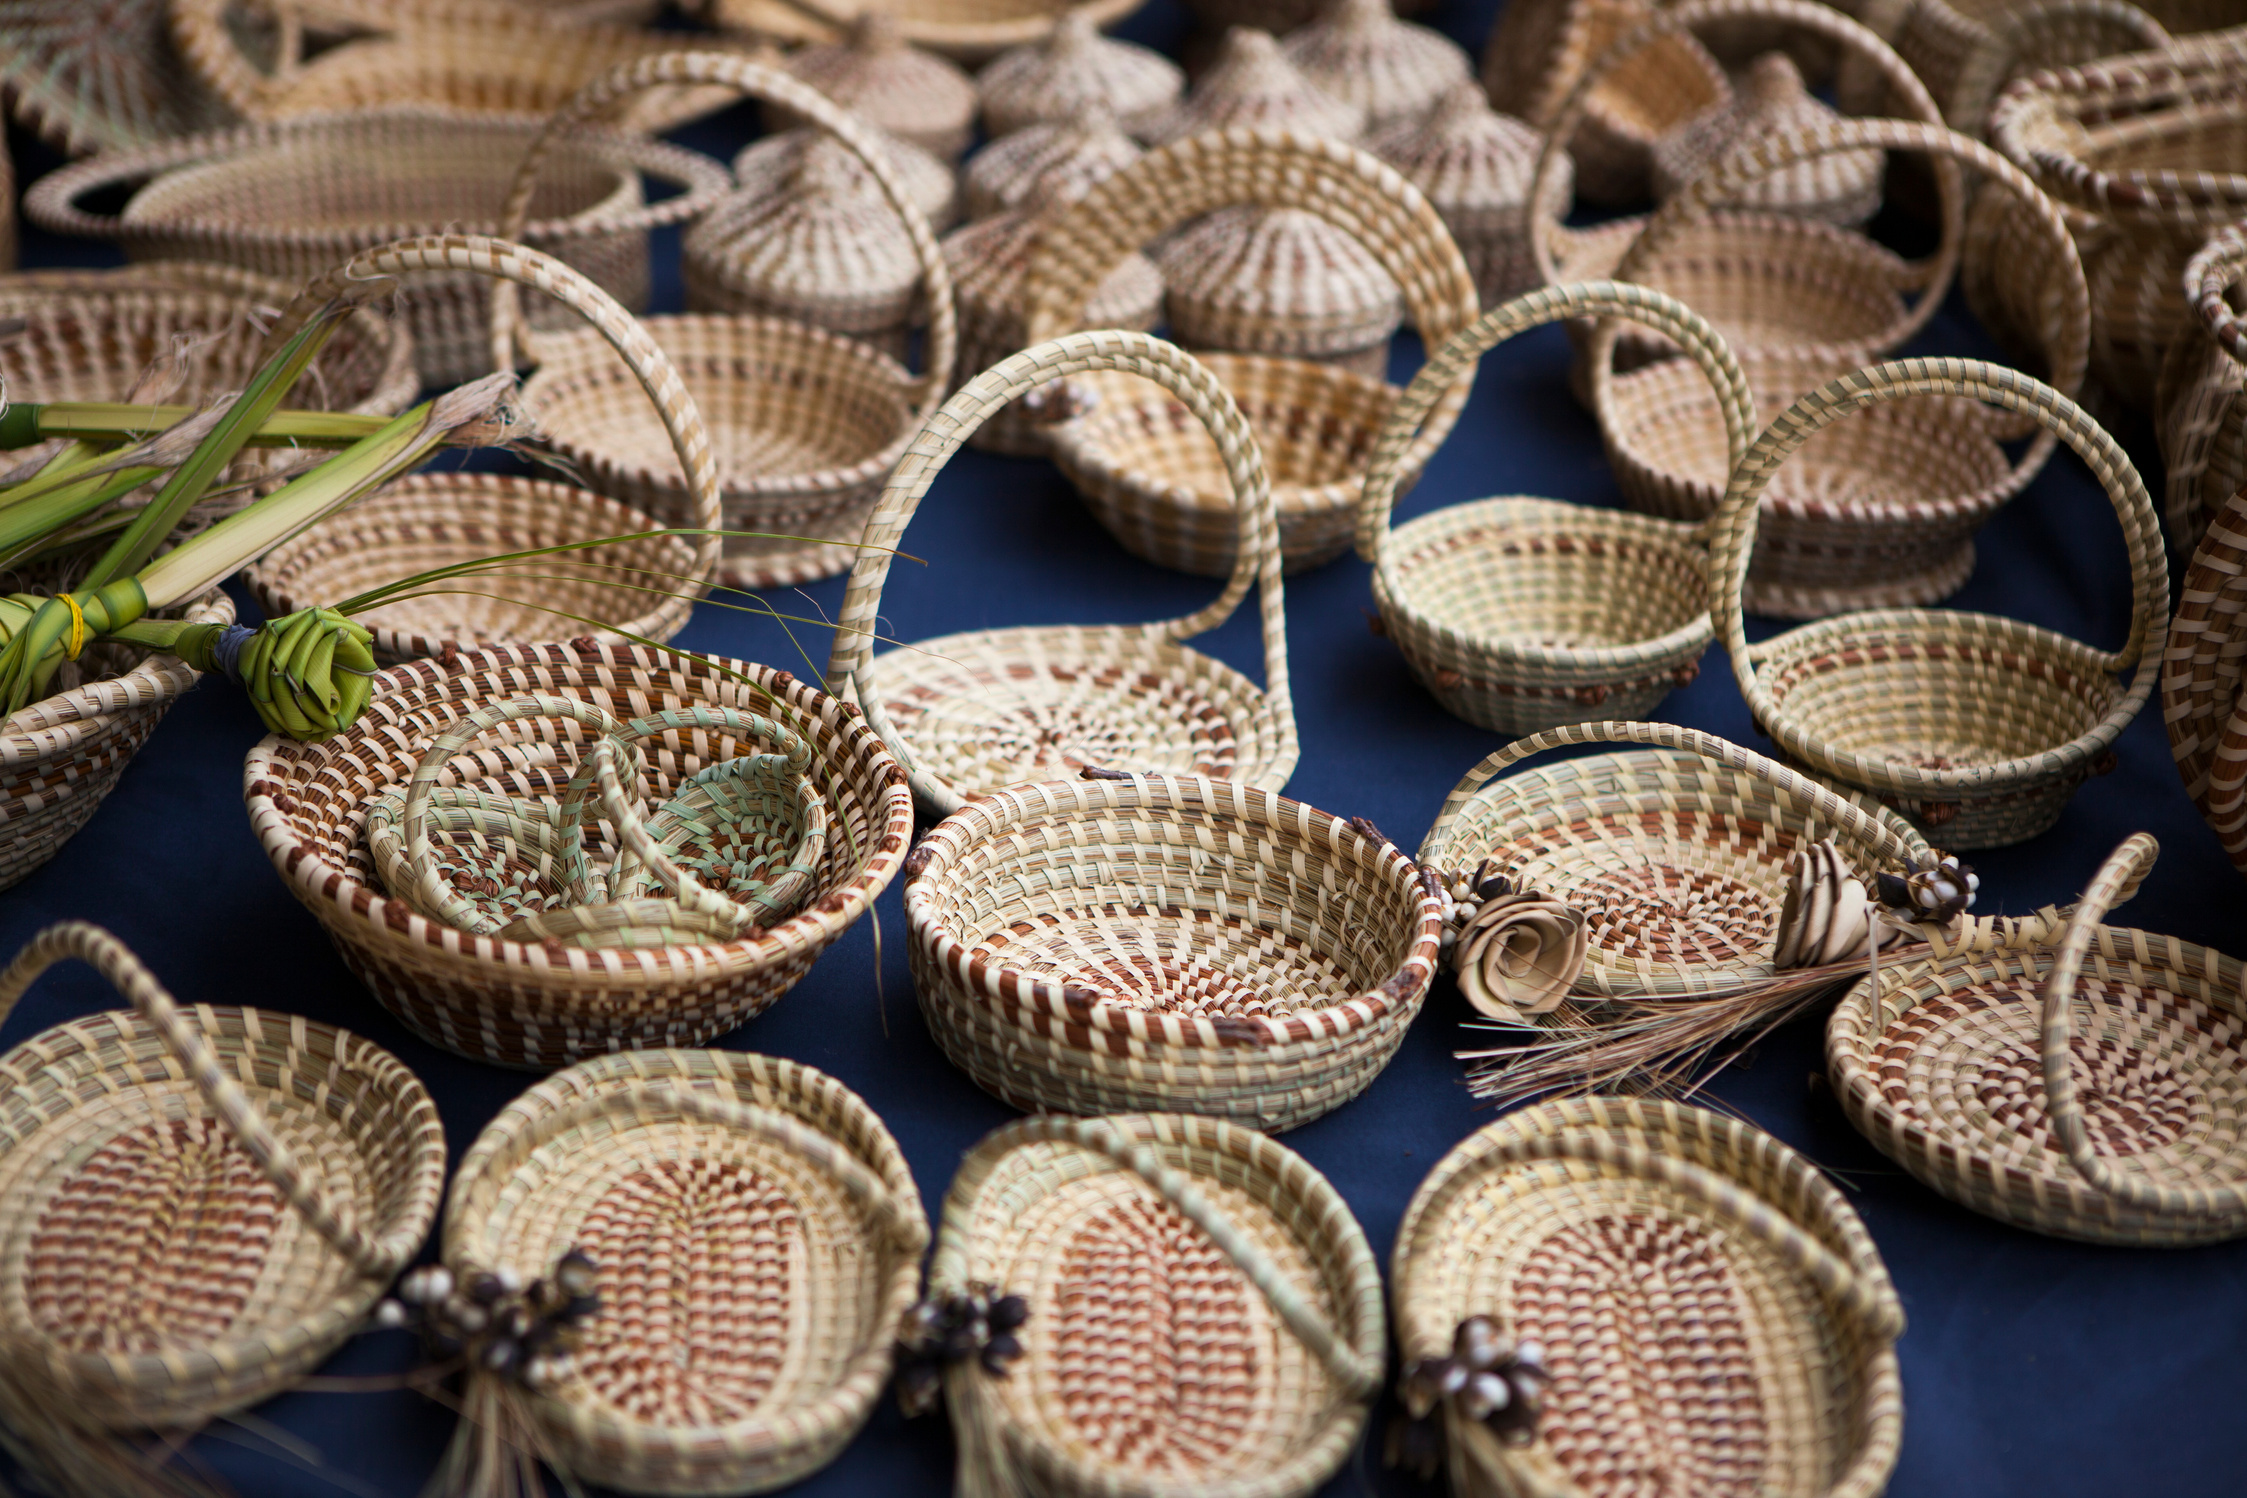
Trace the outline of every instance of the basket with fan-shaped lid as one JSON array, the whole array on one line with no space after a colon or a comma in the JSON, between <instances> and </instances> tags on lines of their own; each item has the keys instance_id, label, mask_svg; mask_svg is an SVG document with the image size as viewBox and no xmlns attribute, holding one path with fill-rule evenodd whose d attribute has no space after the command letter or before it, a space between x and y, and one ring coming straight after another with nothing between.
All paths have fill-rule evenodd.
<instances>
[{"instance_id":1,"label":"basket with fan-shaped lid","mask_svg":"<svg viewBox=\"0 0 2247 1498\"><path fill-rule=\"evenodd\" d=\"M131 1436L190 1427L287 1390L360 1328L390 1279L416 1256L437 1211L446 1155L438 1112L424 1086L388 1052L354 1034L297 1016L243 1007L180 1006L115 936L79 921L38 932L0 977L0 1012L11 1008L54 963L83 960L130 1002L129 1010L94 1013L48 1028L0 1056L6 1103L0 1111L0 1190L12 1227L0 1258L1 1402L6 1447L52 1490L84 1494L132 1491L153 1465Z\"/></svg>"},{"instance_id":2,"label":"basket with fan-shaped lid","mask_svg":"<svg viewBox=\"0 0 2247 1498\"><path fill-rule=\"evenodd\" d=\"M1419 121L1400 124L1369 136L1365 147L1416 186L1436 209L1469 264L1485 307L1494 306L1541 283L1527 231L1528 192L1544 137L1530 126L1493 110L1480 84L1470 80L1453 86Z\"/></svg>"},{"instance_id":3,"label":"basket with fan-shaped lid","mask_svg":"<svg viewBox=\"0 0 2247 1498\"><path fill-rule=\"evenodd\" d=\"M1645 717L1676 686L1692 680L1710 640L1705 550L1699 530L1673 521L1539 498L1510 496L1447 506L1390 529L1401 459L1431 406L1483 353L1518 334L1567 317L1597 314L1638 320L1663 330L1689 349L1694 373L1713 387L1734 454L1744 454L1756 428L1746 379L1718 337L1689 308L1657 292L1621 283L1590 283L1534 291L1490 311L1435 350L1398 402L1373 450L1358 516L1358 552L1372 565L1380 631L1397 644L1416 678L1450 711L1484 728L1514 735L1590 718Z\"/></svg>"},{"instance_id":4,"label":"basket with fan-shaped lid","mask_svg":"<svg viewBox=\"0 0 2247 1498\"><path fill-rule=\"evenodd\" d=\"M910 45L892 13L870 8L858 14L843 40L807 47L786 59L787 72L865 123L922 148L946 163L956 161L972 140L977 101L973 79L954 64ZM803 113L784 101L765 101L768 120L776 127L800 123Z\"/></svg>"},{"instance_id":5,"label":"basket with fan-shaped lid","mask_svg":"<svg viewBox=\"0 0 2247 1498\"><path fill-rule=\"evenodd\" d=\"M727 536L719 576L735 587L777 586L831 575L846 568L882 481L916 428L950 387L956 328L950 279L936 240L874 135L858 119L784 72L725 54L684 52L626 65L600 78L555 116L521 163L502 224L520 225L546 153L567 137L567 125L641 89L685 82L714 85L783 105L848 146L904 228L918 260L929 325L921 376L867 344L791 318L743 312L669 315L643 319L643 330L671 357L709 430L724 491L724 520ZM553 449L592 486L672 524L687 523L691 496L670 441L646 412L630 374L593 330L544 333L523 329L509 285L493 296L492 356L505 363L520 340L538 366L522 388L522 403Z\"/></svg>"},{"instance_id":6,"label":"basket with fan-shaped lid","mask_svg":"<svg viewBox=\"0 0 2247 1498\"><path fill-rule=\"evenodd\" d=\"M2163 364L2157 395L2158 433L2166 473L2165 514L2172 536L2181 544L2193 543L2247 482L2247 321L2234 306L2247 282L2247 220L2212 235L2188 263L2184 282L2197 325L2173 344Z\"/></svg>"},{"instance_id":7,"label":"basket with fan-shaped lid","mask_svg":"<svg viewBox=\"0 0 2247 1498\"><path fill-rule=\"evenodd\" d=\"M1654 1472L1684 1491L1789 1491L1873 1498L1884 1490L1902 1446L1903 1396L1895 1344L1906 1318L1875 1243L1841 1191L1814 1162L1744 1120L1677 1103L1589 1097L1545 1102L1490 1123L1447 1153L1416 1191L1399 1228L1390 1271L1408 1426L1399 1445L1414 1461L1447 1469L1455 1498L1622 1498Z\"/></svg>"},{"instance_id":8,"label":"basket with fan-shaped lid","mask_svg":"<svg viewBox=\"0 0 2247 1498\"><path fill-rule=\"evenodd\" d=\"M951 167L920 147L877 130L891 167L936 233L952 227L960 217L960 180ZM824 132L809 125L767 134L742 149L732 162L737 191L766 198L784 191L796 171L802 154L823 139ZM863 192L879 198L879 187L857 167L857 158L850 155L846 168L858 181Z\"/></svg>"},{"instance_id":9,"label":"basket with fan-shaped lid","mask_svg":"<svg viewBox=\"0 0 2247 1498\"><path fill-rule=\"evenodd\" d=\"M2113 851L2072 911L2042 911L2004 944L1973 944L1884 966L1848 993L1827 1022L1826 1049L1833 1086L1858 1130L1927 1186L1974 1211L2054 1237L2138 1247L2183 1247L2247 1235L2247 1144L2238 1122L2247 1087L2239 1036L2247 1017L2247 970L2237 958L2157 933L2101 924L2109 910L2134 894L2158 852L2153 838L2139 832Z\"/></svg>"},{"instance_id":10,"label":"basket with fan-shaped lid","mask_svg":"<svg viewBox=\"0 0 2247 1498\"><path fill-rule=\"evenodd\" d=\"M1396 284L1424 345L1434 348L1473 319L1478 309L1472 274L1433 208L1393 170L1350 146L1295 134L1240 131L1188 137L1156 150L1052 215L1039 235L1026 289L1029 333L1042 338L1084 323L1091 292L1131 253L1191 219L1237 204L1317 213L1354 234ZM1206 575L1228 575L1234 567L1235 523L1216 448L1174 399L1129 376L1103 373L1071 381L1077 411L1048 433L1053 455L1097 516L1129 549L1155 562ZM1336 366L1253 354L1211 354L1204 359L1245 414L1272 472L1283 554L1292 569L1320 565L1349 546L1367 458L1398 397L1394 386ZM1411 482L1454 424L1468 394L1471 372L1444 392L1399 463L1399 482Z\"/></svg>"},{"instance_id":11,"label":"basket with fan-shaped lid","mask_svg":"<svg viewBox=\"0 0 2247 1498\"><path fill-rule=\"evenodd\" d=\"M1309 360L1333 365L1378 382L1387 375L1391 337L1402 321L1402 302L1393 277L1351 233L1313 212L1238 205L1215 211L1174 232L1151 250L1164 281L1167 322L1172 335L1187 348Z\"/></svg>"},{"instance_id":12,"label":"basket with fan-shaped lid","mask_svg":"<svg viewBox=\"0 0 2247 1498\"><path fill-rule=\"evenodd\" d=\"M1029 125L1011 135L994 140L972 157L963 173L967 217L976 221L1012 210L1036 211L1075 198L1102 179L1138 159L1143 152L1099 104L1066 119Z\"/></svg>"},{"instance_id":13,"label":"basket with fan-shaped lid","mask_svg":"<svg viewBox=\"0 0 2247 1498\"><path fill-rule=\"evenodd\" d=\"M1068 123L1094 113L1104 113L1129 133L1140 133L1178 102L1184 87L1184 75L1175 62L1148 48L1100 34L1092 8L1079 6L1065 12L1044 39L1001 54L978 72L976 80L984 132L996 142L1035 125Z\"/></svg>"},{"instance_id":14,"label":"basket with fan-shaped lid","mask_svg":"<svg viewBox=\"0 0 2247 1498\"><path fill-rule=\"evenodd\" d=\"M1156 146L1194 135L1240 129L1284 130L1308 137L1354 142L1366 131L1364 106L1328 93L1295 66L1268 32L1237 25L1227 31L1212 63L1173 110L1143 131L1143 139Z\"/></svg>"},{"instance_id":15,"label":"basket with fan-shaped lid","mask_svg":"<svg viewBox=\"0 0 2247 1498\"><path fill-rule=\"evenodd\" d=\"M1307 1498L1350 1460L1382 1376L1386 1331L1378 1269L1359 1225L1337 1190L1296 1152L1249 1129L1218 1120L1154 1112L1093 1119L1029 1118L996 1130L965 1156L947 1194L925 1300L903 1347L907 1397L947 1405L959 1456L953 1491L962 1498L1029 1492L1067 1498L1163 1493L1168 1498ZM966 1332L949 1361L932 1345L957 1325Z\"/></svg>"},{"instance_id":16,"label":"basket with fan-shaped lid","mask_svg":"<svg viewBox=\"0 0 2247 1498\"><path fill-rule=\"evenodd\" d=\"M2157 17L2128 0L2016 0L1988 18L1987 30L1956 65L1955 82L1942 101L1952 127L1978 139L1983 137L1992 103L2007 84L2031 72L2168 47L2174 38ZM1901 50L1908 27L1889 37Z\"/></svg>"},{"instance_id":17,"label":"basket with fan-shaped lid","mask_svg":"<svg viewBox=\"0 0 2247 1498\"><path fill-rule=\"evenodd\" d=\"M1756 137L1813 130L1841 117L1809 92L1796 62L1782 50L1758 56L1730 99L1655 142L1653 149L1653 187L1656 200L1670 199L1701 174ZM1763 178L1750 189L1727 199L1734 206L1799 215L1848 227L1862 226L1880 207L1885 163L1879 151L1862 150L1819 157Z\"/></svg>"},{"instance_id":18,"label":"basket with fan-shaped lid","mask_svg":"<svg viewBox=\"0 0 2247 1498\"><path fill-rule=\"evenodd\" d=\"M862 1099L827 1074L785 1059L730 1051L673 1049L591 1058L539 1083L503 1109L463 1155L446 1201L442 1287L457 1295L496 1281L500 1311L460 1341L469 1367L459 1430L443 1470L463 1492L494 1463L541 1458L568 1481L641 1494L754 1493L798 1481L834 1459L865 1423L888 1380L900 1324L917 1297L929 1226L908 1166L893 1136ZM517 1315L546 1334L527 1358L507 1328ZM443 1297L432 1297L431 1330L456 1332Z\"/></svg>"},{"instance_id":19,"label":"basket with fan-shaped lid","mask_svg":"<svg viewBox=\"0 0 2247 1498\"><path fill-rule=\"evenodd\" d=\"M1389 0L1333 0L1319 19L1287 35L1281 49L1303 74L1331 94L1364 109L1368 134L1423 118L1443 94L1472 75L1471 63L1458 45L1436 30L1398 19Z\"/></svg>"},{"instance_id":20,"label":"basket with fan-shaped lid","mask_svg":"<svg viewBox=\"0 0 2247 1498\"><path fill-rule=\"evenodd\" d=\"M2136 469L2112 437L2068 398L2026 374L1978 361L1914 358L1857 371L1806 395L1776 418L1734 470L1711 532L1711 574L1715 621L1754 719L1786 756L1824 777L1892 803L1958 850L2008 845L2049 828L2081 781L2112 765L2113 743L2150 697L2166 649L2168 574L2157 517ZM2104 487L2119 519L2129 556L2131 608L2129 635L2118 650L2104 650L2043 628L1962 610L1897 608L1838 615L1749 645L1745 632L1743 590L1759 527L1760 504L1781 465L1820 429L1894 400L1979 400L2058 432Z\"/></svg>"},{"instance_id":21,"label":"basket with fan-shaped lid","mask_svg":"<svg viewBox=\"0 0 2247 1498\"><path fill-rule=\"evenodd\" d=\"M2209 520L2183 578L2162 669L2161 713L2184 786L2235 866L2247 874L2247 488L2240 489Z\"/></svg>"},{"instance_id":22,"label":"basket with fan-shaped lid","mask_svg":"<svg viewBox=\"0 0 2247 1498\"><path fill-rule=\"evenodd\" d=\"M1759 614L1808 619L1853 609L1930 604L1953 593L1974 570L1974 534L2041 471L2060 439L2044 429L2014 459L1999 442L2017 432L1987 409L1968 402L1918 401L1879 407L1815 437L1778 475L1765 498L1745 606ZM1772 164L1872 146L1926 152L1975 170L1984 199L2006 198L2029 233L2014 255L2011 274L2043 286L2044 316L2036 337L2041 368L2064 394L2081 386L2091 327L2088 293L2072 239L2059 213L2026 176L1988 148L1935 124L1871 119L1837 121L1797 135L1763 137L1721 164L1687 192L1706 202ZM1593 404L1620 486L1633 507L1677 519L1702 520L1715 509L1738 453L1703 380L1679 360L1658 361L1610 377L1595 338ZM1781 410L1834 375L1830 351L1814 348L1750 348L1740 353L1760 410Z\"/></svg>"}]
</instances>

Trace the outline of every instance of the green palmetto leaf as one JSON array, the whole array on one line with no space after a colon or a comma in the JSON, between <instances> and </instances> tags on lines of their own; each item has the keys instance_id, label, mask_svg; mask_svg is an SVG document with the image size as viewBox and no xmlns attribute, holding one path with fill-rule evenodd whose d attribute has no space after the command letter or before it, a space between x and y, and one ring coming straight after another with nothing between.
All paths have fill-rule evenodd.
<instances>
[{"instance_id":1,"label":"green palmetto leaf","mask_svg":"<svg viewBox=\"0 0 2247 1498\"><path fill-rule=\"evenodd\" d=\"M91 443L133 441L174 425L196 413L195 407L172 404L147 405L111 402L70 402L66 403L19 403L0 413L0 450L23 448L61 436ZM253 430L246 445L254 447L342 447L377 432L388 418L357 413L282 409L273 411Z\"/></svg>"}]
</instances>

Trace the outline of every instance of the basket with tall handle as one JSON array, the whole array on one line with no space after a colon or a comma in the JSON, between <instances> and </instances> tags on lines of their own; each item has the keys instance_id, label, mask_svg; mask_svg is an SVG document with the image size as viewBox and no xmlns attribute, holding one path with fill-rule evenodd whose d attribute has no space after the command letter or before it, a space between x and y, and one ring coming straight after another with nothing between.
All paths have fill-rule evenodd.
<instances>
[{"instance_id":1,"label":"basket with tall handle","mask_svg":"<svg viewBox=\"0 0 2247 1498\"><path fill-rule=\"evenodd\" d=\"M2235 866L2247 874L2247 488L2240 489L2208 522L2180 585L2161 677L2161 710L2174 757L2187 791Z\"/></svg>"},{"instance_id":2,"label":"basket with tall handle","mask_svg":"<svg viewBox=\"0 0 2247 1498\"><path fill-rule=\"evenodd\" d=\"M2196 543L2213 519L2247 484L2247 322L2231 301L2247 278L2247 219L2212 235L2187 264L2184 281L2197 326L2173 343L2164 361L2157 392L2158 436L2167 473L2164 510L2171 534L2181 548Z\"/></svg>"}]
</instances>

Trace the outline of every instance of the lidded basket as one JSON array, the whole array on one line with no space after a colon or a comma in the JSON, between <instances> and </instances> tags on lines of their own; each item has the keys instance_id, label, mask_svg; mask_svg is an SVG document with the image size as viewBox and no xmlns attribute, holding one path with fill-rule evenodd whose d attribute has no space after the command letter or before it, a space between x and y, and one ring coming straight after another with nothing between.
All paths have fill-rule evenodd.
<instances>
[{"instance_id":1,"label":"lidded basket","mask_svg":"<svg viewBox=\"0 0 2247 1498\"><path fill-rule=\"evenodd\" d=\"M1004 53L985 66L975 78L984 129L995 141L1037 124L1068 122L1102 108L1129 133L1142 134L1178 102L1184 88L1184 75L1177 65L1152 49L1101 35L1090 12L1077 8L1063 15L1045 40Z\"/></svg>"},{"instance_id":2,"label":"lidded basket","mask_svg":"<svg viewBox=\"0 0 2247 1498\"><path fill-rule=\"evenodd\" d=\"M1427 197L1453 236L1473 273L1483 306L1490 307L1542 284L1528 232L1528 198L1543 140L1541 133L1511 116L1493 110L1481 85L1470 79L1453 85L1419 121L1396 124L1369 137L1367 150L1394 167ZM1558 167L1556 198L1573 194L1573 171L1565 164Z\"/></svg>"},{"instance_id":3,"label":"lidded basket","mask_svg":"<svg viewBox=\"0 0 2247 1498\"><path fill-rule=\"evenodd\" d=\"M1142 152L1101 105L1090 105L1077 117L1030 125L1013 134L991 142L972 157L963 172L967 215L972 221L1013 209L1038 210L1053 203L1072 201L1100 181L1138 159Z\"/></svg>"},{"instance_id":4,"label":"lidded basket","mask_svg":"<svg viewBox=\"0 0 2247 1498\"><path fill-rule=\"evenodd\" d=\"M952 168L923 148L877 130L876 137L885 150L888 165L935 231L941 233L957 222L959 214L959 182ZM784 191L803 152L824 136L816 127L805 126L770 134L749 144L732 161L737 188L744 193L768 196ZM861 179L864 193L879 198L879 188L853 155L847 165Z\"/></svg>"},{"instance_id":5,"label":"lidded basket","mask_svg":"<svg viewBox=\"0 0 2247 1498\"><path fill-rule=\"evenodd\" d=\"M2247 875L2247 488L2240 489L2208 520L2183 580L2162 670L2161 713L2184 787L2235 866Z\"/></svg>"},{"instance_id":6,"label":"lidded basket","mask_svg":"<svg viewBox=\"0 0 2247 1498\"><path fill-rule=\"evenodd\" d=\"M1472 76L1468 55L1439 31L1398 19L1389 0L1336 0L1321 19L1292 33L1281 43L1282 52L1305 76L1335 97L1364 109L1368 133L1420 120L1450 88Z\"/></svg>"},{"instance_id":7,"label":"lidded basket","mask_svg":"<svg viewBox=\"0 0 2247 1498\"><path fill-rule=\"evenodd\" d=\"M1187 347L1310 359L1339 365L1378 380L1386 376L1390 340L1402 320L1403 302L1394 280L1357 238L1312 212L1240 205L1219 210L1191 223L1154 250L1165 286L1165 302L1172 334Z\"/></svg>"},{"instance_id":8,"label":"lidded basket","mask_svg":"<svg viewBox=\"0 0 2247 1498\"><path fill-rule=\"evenodd\" d=\"M1840 118L1836 112L1808 92L1795 61L1782 50L1758 55L1727 100L1653 143L1652 182L1656 198L1668 198L1711 166L1757 136L1802 133ZM1883 152L1868 150L1807 159L1763 178L1726 200L1729 209L1795 214L1846 226L1858 226L1870 219L1880 206L1885 166Z\"/></svg>"},{"instance_id":9,"label":"lidded basket","mask_svg":"<svg viewBox=\"0 0 2247 1498\"><path fill-rule=\"evenodd\" d=\"M1278 43L1268 32L1237 26L1227 32L1212 66L1195 84L1184 101L1145 134L1151 146L1193 135L1239 128L1288 131L1302 136L1354 142L1365 132L1366 116L1362 105L1329 94L1288 60Z\"/></svg>"},{"instance_id":10,"label":"lidded basket","mask_svg":"<svg viewBox=\"0 0 2247 1498\"><path fill-rule=\"evenodd\" d=\"M955 64L907 44L894 17L879 10L867 10L858 17L845 41L809 47L787 59L787 71L867 123L918 146L947 162L958 159L972 139L978 97L972 79ZM768 107L768 114L794 122L787 112Z\"/></svg>"}]
</instances>

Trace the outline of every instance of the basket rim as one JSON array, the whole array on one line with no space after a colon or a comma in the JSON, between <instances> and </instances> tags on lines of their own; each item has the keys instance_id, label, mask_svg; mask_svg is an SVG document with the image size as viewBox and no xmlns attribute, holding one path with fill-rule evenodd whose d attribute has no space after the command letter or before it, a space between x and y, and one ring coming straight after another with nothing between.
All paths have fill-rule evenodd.
<instances>
[{"instance_id":1,"label":"basket rim","mask_svg":"<svg viewBox=\"0 0 2247 1498\"><path fill-rule=\"evenodd\" d=\"M202 674L175 655L152 652L127 672L102 681L86 683L31 704L6 722L16 726L0 734L0 769L49 760L74 750L87 737L104 729L111 718L162 711L197 682ZM184 616L189 622L233 624L236 612L232 598L216 587L192 604Z\"/></svg>"},{"instance_id":2,"label":"basket rim","mask_svg":"<svg viewBox=\"0 0 2247 1498\"><path fill-rule=\"evenodd\" d=\"M2236 216L2247 209L2247 171L2105 170L2064 148L2054 137L2087 130L2080 115L2130 105L2129 120L2148 120L2190 106L2226 105L2235 115L2247 114L2247 90L2238 86L2236 69L2247 66L2247 28L2173 38L2170 46L2066 67L2039 69L2009 83L1992 107L1987 130L1992 143L2040 180L2089 206L2165 220L2212 210ZM2174 91L2166 101L2132 97L2164 86Z\"/></svg>"}]
</instances>

